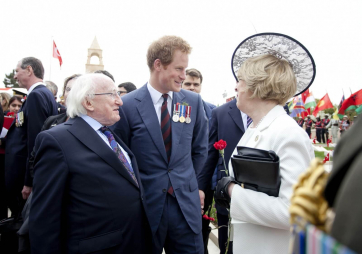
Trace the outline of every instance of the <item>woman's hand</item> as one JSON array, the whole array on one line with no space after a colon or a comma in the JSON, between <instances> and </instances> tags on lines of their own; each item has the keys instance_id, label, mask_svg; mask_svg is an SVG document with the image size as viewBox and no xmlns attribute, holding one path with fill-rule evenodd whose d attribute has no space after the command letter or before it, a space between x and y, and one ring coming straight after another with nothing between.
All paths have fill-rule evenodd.
<instances>
[{"instance_id":1,"label":"woman's hand","mask_svg":"<svg viewBox=\"0 0 362 254\"><path fill-rule=\"evenodd\" d=\"M229 176L225 177L224 177L218 181L218 183L216 187L214 198L216 203L221 206L226 208L230 208L230 200L231 202L230 189L232 192L232 188L229 188L230 185L234 185L232 187L237 183L234 178L235 177Z\"/></svg>"},{"instance_id":2,"label":"woman's hand","mask_svg":"<svg viewBox=\"0 0 362 254\"><path fill-rule=\"evenodd\" d=\"M231 200L232 197L232 192L235 185L235 183L231 182L228 187L228 193Z\"/></svg>"}]
</instances>

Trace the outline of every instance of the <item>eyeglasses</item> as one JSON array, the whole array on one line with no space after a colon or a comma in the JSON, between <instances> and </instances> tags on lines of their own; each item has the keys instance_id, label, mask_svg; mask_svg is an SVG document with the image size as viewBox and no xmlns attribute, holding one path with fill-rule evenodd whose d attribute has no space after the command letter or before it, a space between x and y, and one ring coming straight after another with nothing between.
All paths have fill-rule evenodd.
<instances>
[{"instance_id":1,"label":"eyeglasses","mask_svg":"<svg viewBox=\"0 0 362 254\"><path fill-rule=\"evenodd\" d=\"M121 93L122 92L118 91L115 93L103 93L91 94L94 95L108 95L112 97L114 99L120 98Z\"/></svg>"}]
</instances>

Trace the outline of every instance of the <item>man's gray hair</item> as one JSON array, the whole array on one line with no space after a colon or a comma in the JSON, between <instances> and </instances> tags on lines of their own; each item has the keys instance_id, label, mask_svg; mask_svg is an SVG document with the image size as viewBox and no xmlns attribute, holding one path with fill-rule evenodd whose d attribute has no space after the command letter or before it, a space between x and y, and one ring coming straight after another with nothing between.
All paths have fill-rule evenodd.
<instances>
[{"instance_id":1,"label":"man's gray hair","mask_svg":"<svg viewBox=\"0 0 362 254\"><path fill-rule=\"evenodd\" d=\"M82 106L83 101L87 99L87 98L92 99L94 96L94 92L97 85L95 81L102 76L98 74L86 74L81 76L76 79L74 84L73 84L72 88L67 97L66 103L67 107L67 115L72 118L83 115L87 115L87 110Z\"/></svg>"},{"instance_id":2,"label":"man's gray hair","mask_svg":"<svg viewBox=\"0 0 362 254\"><path fill-rule=\"evenodd\" d=\"M58 92L58 88L56 84L54 82L50 81L45 81L46 87L53 93L54 97L57 97Z\"/></svg>"}]
</instances>

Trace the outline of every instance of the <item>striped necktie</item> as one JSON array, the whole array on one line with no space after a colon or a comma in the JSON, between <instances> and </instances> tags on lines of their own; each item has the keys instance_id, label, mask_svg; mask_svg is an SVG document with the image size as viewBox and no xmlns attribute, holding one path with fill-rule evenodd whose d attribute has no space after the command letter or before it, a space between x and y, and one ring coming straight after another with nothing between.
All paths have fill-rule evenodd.
<instances>
[{"instance_id":1,"label":"striped necktie","mask_svg":"<svg viewBox=\"0 0 362 254\"><path fill-rule=\"evenodd\" d=\"M119 147L117 142L115 140L113 135L110 130L106 127L105 126L100 128L100 131L105 134L112 149L114 151L121 162L137 185L138 187L138 182L135 176L134 171L132 167L127 160L122 151Z\"/></svg>"},{"instance_id":2,"label":"striped necktie","mask_svg":"<svg viewBox=\"0 0 362 254\"><path fill-rule=\"evenodd\" d=\"M167 155L168 161L170 161L172 143L171 134L171 124L170 113L169 115L167 104L168 94L163 94L162 96L164 100L161 107L161 130L165 147ZM167 191L168 193L174 197L175 197L175 194L172 186L170 180L169 181L169 187Z\"/></svg>"},{"instance_id":3,"label":"striped necktie","mask_svg":"<svg viewBox=\"0 0 362 254\"><path fill-rule=\"evenodd\" d=\"M162 96L164 100L161 107L161 129L164 143L167 155L168 161L170 160L171 152L172 141L171 138L171 124L170 113L169 115L167 104L168 94L163 94Z\"/></svg>"},{"instance_id":4,"label":"striped necktie","mask_svg":"<svg viewBox=\"0 0 362 254\"><path fill-rule=\"evenodd\" d=\"M248 115L247 118L247 129L253 121Z\"/></svg>"}]
</instances>

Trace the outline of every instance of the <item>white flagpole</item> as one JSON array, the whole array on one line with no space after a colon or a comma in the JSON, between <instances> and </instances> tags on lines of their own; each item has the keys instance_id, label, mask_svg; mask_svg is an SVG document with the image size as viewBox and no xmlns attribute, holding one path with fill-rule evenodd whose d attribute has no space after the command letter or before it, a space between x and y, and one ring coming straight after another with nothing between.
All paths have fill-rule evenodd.
<instances>
[{"instance_id":1,"label":"white flagpole","mask_svg":"<svg viewBox=\"0 0 362 254\"><path fill-rule=\"evenodd\" d=\"M51 46L52 52L50 56L50 62L49 77L50 82L51 80L51 65L53 54L53 49L54 45L53 47L54 41L53 40L53 36L51 36L51 40L52 40Z\"/></svg>"}]
</instances>

